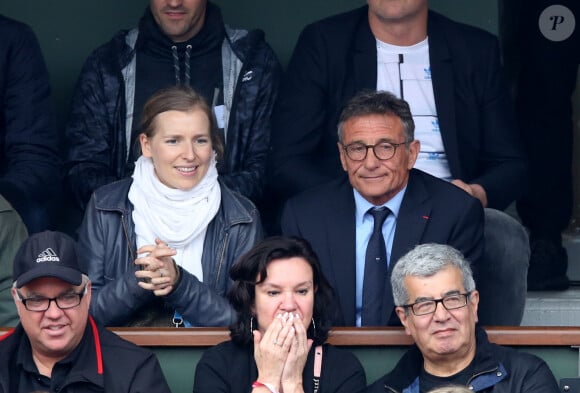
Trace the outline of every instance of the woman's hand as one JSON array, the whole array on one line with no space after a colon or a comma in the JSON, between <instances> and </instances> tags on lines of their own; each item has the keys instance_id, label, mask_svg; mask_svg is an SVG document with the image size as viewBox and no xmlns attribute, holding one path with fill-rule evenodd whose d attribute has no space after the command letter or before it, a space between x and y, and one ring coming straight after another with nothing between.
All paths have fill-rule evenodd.
<instances>
[{"instance_id":1,"label":"woman's hand","mask_svg":"<svg viewBox=\"0 0 580 393\"><path fill-rule=\"evenodd\" d=\"M285 313L277 316L272 322L263 335L257 330L253 332L254 336L254 355L258 371L258 381L271 384L278 390L280 390L283 372L286 366L287 360L295 338L295 330L292 319L289 313Z\"/></svg>"},{"instance_id":2,"label":"woman's hand","mask_svg":"<svg viewBox=\"0 0 580 393\"><path fill-rule=\"evenodd\" d=\"M164 242L159 239L155 239L156 244L144 246L138 249L138 254L145 254L145 256L136 259L135 264L140 265L141 269L136 271L135 275L139 280L138 285L143 288L151 291L157 296L164 296L170 293L173 289L179 278L179 272L177 267L172 258L176 254L175 250L171 248Z\"/></svg>"},{"instance_id":3,"label":"woman's hand","mask_svg":"<svg viewBox=\"0 0 580 393\"><path fill-rule=\"evenodd\" d=\"M283 393L292 393L303 392L302 378L303 372L309 352L313 342L313 340L307 338L307 332L305 327L299 314L292 315L289 322L292 322L295 333L291 343L288 356L285 363L281 381Z\"/></svg>"}]
</instances>

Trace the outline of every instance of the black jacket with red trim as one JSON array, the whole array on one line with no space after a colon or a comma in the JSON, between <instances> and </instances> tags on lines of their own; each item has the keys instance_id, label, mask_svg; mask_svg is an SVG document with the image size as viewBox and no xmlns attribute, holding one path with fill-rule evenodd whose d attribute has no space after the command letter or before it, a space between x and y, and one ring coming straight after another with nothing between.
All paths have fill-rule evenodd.
<instances>
[{"instance_id":1,"label":"black jacket with red trim","mask_svg":"<svg viewBox=\"0 0 580 393\"><path fill-rule=\"evenodd\" d=\"M78 356L64 383L59 389L59 393L107 392L124 393L141 393L146 392L171 393L158 361L154 354L125 340L96 324L90 316L84 335L80 343L82 356ZM11 393L20 391L17 385L19 372L17 368L16 356L19 346L26 334L21 324L11 330L0 338L0 393Z\"/></svg>"}]
</instances>

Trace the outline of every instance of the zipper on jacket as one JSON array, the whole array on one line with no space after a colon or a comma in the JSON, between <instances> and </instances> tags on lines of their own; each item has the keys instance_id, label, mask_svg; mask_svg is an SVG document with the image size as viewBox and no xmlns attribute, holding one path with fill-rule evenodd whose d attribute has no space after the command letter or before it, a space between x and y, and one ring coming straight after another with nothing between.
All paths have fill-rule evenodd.
<instances>
[{"instance_id":1,"label":"zipper on jacket","mask_svg":"<svg viewBox=\"0 0 580 393\"><path fill-rule=\"evenodd\" d=\"M127 245L128 249L133 261L135 261L136 257L136 250L132 250L132 244L130 238L128 234L128 230L126 226L125 219L125 215L123 212L121 215L121 222L124 233L127 243Z\"/></svg>"},{"instance_id":2,"label":"zipper on jacket","mask_svg":"<svg viewBox=\"0 0 580 393\"><path fill-rule=\"evenodd\" d=\"M220 255L216 277L215 286L217 288L219 288L218 283L219 285L219 280L221 273L222 267L224 260L225 252L227 243L229 236L229 231L226 231L222 248Z\"/></svg>"},{"instance_id":3,"label":"zipper on jacket","mask_svg":"<svg viewBox=\"0 0 580 393\"><path fill-rule=\"evenodd\" d=\"M488 370L485 370L477 373L471 376L467 382L467 386L468 388L472 385L472 381L476 378L482 375L491 373L496 371L499 370L499 366L495 366L495 367Z\"/></svg>"}]
</instances>

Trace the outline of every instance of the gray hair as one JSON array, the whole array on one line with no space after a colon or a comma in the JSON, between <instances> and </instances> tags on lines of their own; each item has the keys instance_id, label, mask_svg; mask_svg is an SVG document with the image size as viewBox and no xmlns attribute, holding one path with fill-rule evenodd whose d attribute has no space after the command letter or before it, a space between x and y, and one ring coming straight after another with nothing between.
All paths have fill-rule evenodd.
<instances>
[{"instance_id":1,"label":"gray hair","mask_svg":"<svg viewBox=\"0 0 580 393\"><path fill-rule=\"evenodd\" d=\"M391 283L393 294L394 303L397 307L410 303L409 295L404 283L404 278L408 276L425 277L430 277L448 267L454 267L460 270L463 278L463 286L466 291L470 292L476 289L472 271L470 265L461 252L450 246L442 244L429 243L418 245L399 259L393 269L391 277Z\"/></svg>"},{"instance_id":2,"label":"gray hair","mask_svg":"<svg viewBox=\"0 0 580 393\"><path fill-rule=\"evenodd\" d=\"M344 135L344 123L350 119L370 115L392 115L398 117L402 124L406 142L408 143L414 140L414 132L415 126L409 105L406 101L397 97L391 93L386 91L375 91L363 90L350 99L342 110L339 120L338 127L338 141L342 143Z\"/></svg>"}]
</instances>

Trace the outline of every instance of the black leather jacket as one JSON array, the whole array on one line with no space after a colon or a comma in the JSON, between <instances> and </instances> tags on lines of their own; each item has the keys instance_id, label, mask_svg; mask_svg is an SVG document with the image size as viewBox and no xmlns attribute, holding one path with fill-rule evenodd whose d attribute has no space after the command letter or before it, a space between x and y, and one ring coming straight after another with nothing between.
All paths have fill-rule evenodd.
<instances>
[{"instance_id":1,"label":"black leather jacket","mask_svg":"<svg viewBox=\"0 0 580 393\"><path fill-rule=\"evenodd\" d=\"M528 393L558 393L560 390L555 378L546 363L534 355L518 351L512 348L500 346L489 342L484 329L478 326L476 330L476 354L473 363L474 369L473 376L469 379L468 387L475 392L486 393L511 393L515 392ZM419 393L419 377L423 364L423 357L418 347L414 346L404 355L392 371L381 378L368 387L367 393Z\"/></svg>"},{"instance_id":2,"label":"black leather jacket","mask_svg":"<svg viewBox=\"0 0 580 393\"><path fill-rule=\"evenodd\" d=\"M138 266L133 263L136 257L136 238L132 216L133 207L127 196L132 180L128 178L103 186L96 191L89 202L79 234L79 254L92 283L91 313L95 319L106 326L121 326L139 324L139 311L149 308L162 307L180 312L184 318L195 326L226 326L235 320L235 313L224 296L230 286L229 270L242 254L249 250L263 235L258 211L250 201L221 184L221 203L217 214L208 226L202 252L203 282L182 268L181 277L175 289L163 299L163 305L156 304L160 299L151 292L140 287L134 273ZM165 326L171 326L170 316Z\"/></svg>"},{"instance_id":3,"label":"black leather jacket","mask_svg":"<svg viewBox=\"0 0 580 393\"><path fill-rule=\"evenodd\" d=\"M120 32L107 43L95 50L85 62L74 93L70 118L66 131L69 148L67 156L67 182L77 204L84 209L93 191L101 186L132 175L127 170L127 139L126 130L132 130L132 123L139 120L126 115L133 112L135 86L136 60L135 46L139 33L138 28ZM264 40L264 33L259 30L250 31L234 29L225 26L226 36L222 45L222 71L224 86L225 115L227 119L225 151L224 157L218 168L224 184L255 202L259 200L263 191L267 155L270 143L270 118L276 95L281 67L272 49Z\"/></svg>"}]
</instances>

